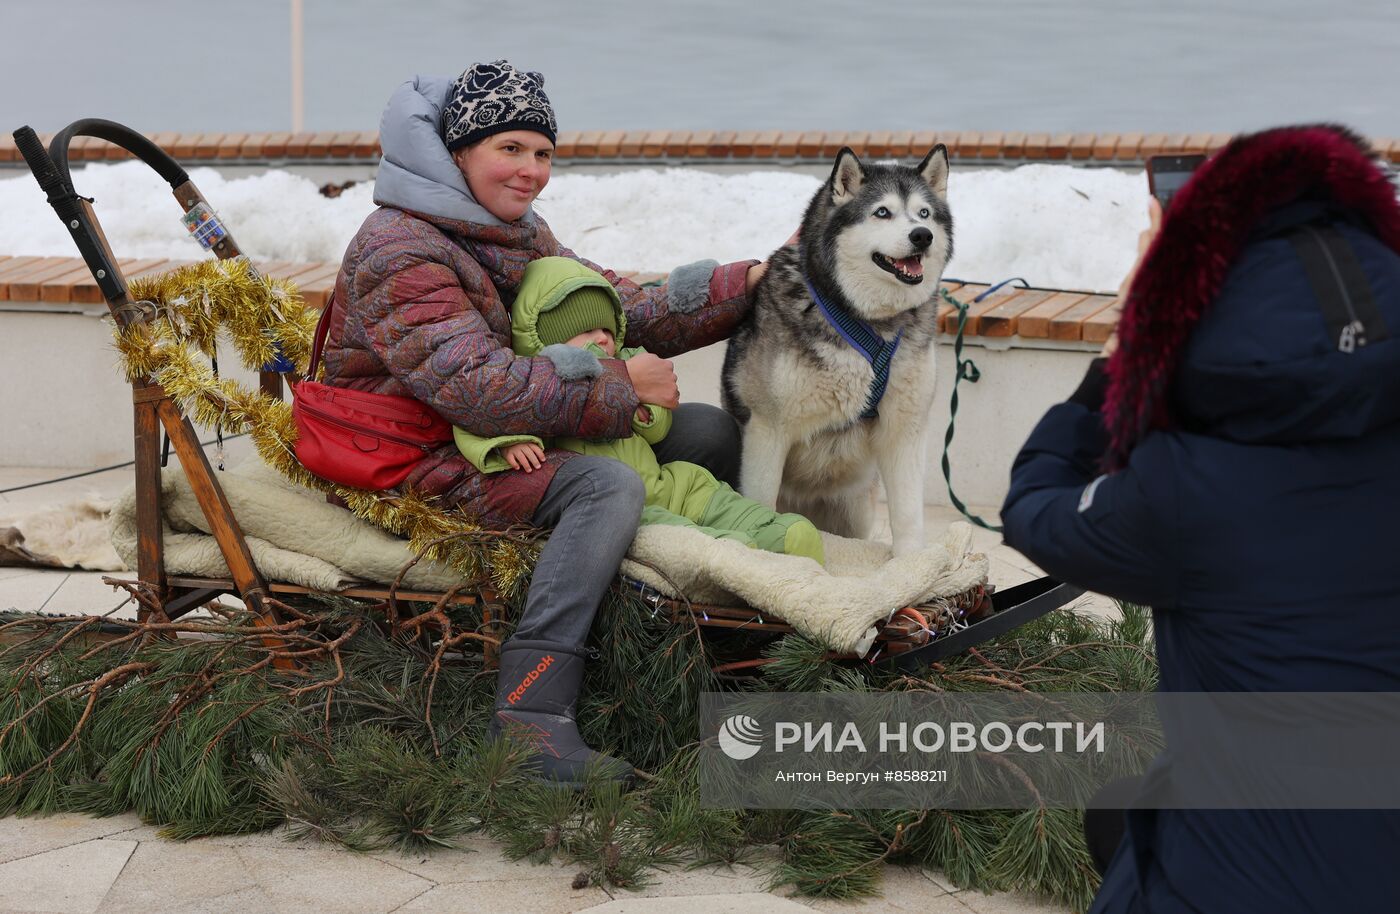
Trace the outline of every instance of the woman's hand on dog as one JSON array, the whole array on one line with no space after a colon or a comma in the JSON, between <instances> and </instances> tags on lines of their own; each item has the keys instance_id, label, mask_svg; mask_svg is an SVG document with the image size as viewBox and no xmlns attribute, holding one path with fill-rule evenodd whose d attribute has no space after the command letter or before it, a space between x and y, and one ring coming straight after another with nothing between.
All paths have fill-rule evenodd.
<instances>
[{"instance_id":1,"label":"woman's hand on dog","mask_svg":"<svg viewBox=\"0 0 1400 914\"><path fill-rule=\"evenodd\" d=\"M751 299L755 287L768 269L768 261L764 260L750 267L746 274L746 295ZM797 245L801 232L800 226L782 246L784 247Z\"/></svg>"},{"instance_id":2,"label":"woman's hand on dog","mask_svg":"<svg viewBox=\"0 0 1400 914\"><path fill-rule=\"evenodd\" d=\"M626 361L625 366L639 401L673 409L679 406L679 393L677 379L672 362L650 353L641 353Z\"/></svg>"},{"instance_id":3,"label":"woman's hand on dog","mask_svg":"<svg viewBox=\"0 0 1400 914\"><path fill-rule=\"evenodd\" d=\"M1137 258L1125 277L1118 290L1118 299L1120 307L1124 304L1135 277L1144 260L1147 252L1161 228L1162 211L1160 204L1155 197L1149 197L1148 203L1149 227L1139 234L1137 249ZM1105 342L1101 355L1105 357L1111 356L1116 349L1118 342L1116 324L1114 330Z\"/></svg>"}]
</instances>

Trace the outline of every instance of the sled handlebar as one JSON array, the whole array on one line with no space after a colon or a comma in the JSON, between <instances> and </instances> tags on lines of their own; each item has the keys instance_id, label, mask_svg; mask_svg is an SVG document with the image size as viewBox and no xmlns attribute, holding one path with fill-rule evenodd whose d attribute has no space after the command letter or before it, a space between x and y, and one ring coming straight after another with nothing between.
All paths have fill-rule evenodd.
<instances>
[{"instance_id":1,"label":"sled handlebar","mask_svg":"<svg viewBox=\"0 0 1400 914\"><path fill-rule=\"evenodd\" d=\"M170 186L186 215L186 226L200 244L222 258L240 255L239 250L179 163L156 144L133 129L112 121L96 118L85 118L73 122L56 134L46 150L36 133L27 125L13 132L16 144L52 207L68 229L106 299L113 304L126 301L127 288L88 199L81 197L74 188L69 167L69 146L74 137L87 136L105 140L126 150L158 173Z\"/></svg>"},{"instance_id":2,"label":"sled handlebar","mask_svg":"<svg viewBox=\"0 0 1400 914\"><path fill-rule=\"evenodd\" d=\"M173 189L189 181L187 173L170 155L143 135L119 123L99 118L85 118L74 122L55 134L49 146L49 154L65 184L71 189L68 151L71 140L77 136L89 136L105 140L126 150L148 165L170 184Z\"/></svg>"},{"instance_id":3,"label":"sled handlebar","mask_svg":"<svg viewBox=\"0 0 1400 914\"><path fill-rule=\"evenodd\" d=\"M18 148L42 188L51 199L64 194L75 195L69 164L69 147L74 136L89 136L105 140L127 150L154 170L175 189L189 181L187 173L171 156L143 135L121 124L104 119L88 118L73 122L55 135L46 151L34 130L26 125L13 132Z\"/></svg>"}]
</instances>

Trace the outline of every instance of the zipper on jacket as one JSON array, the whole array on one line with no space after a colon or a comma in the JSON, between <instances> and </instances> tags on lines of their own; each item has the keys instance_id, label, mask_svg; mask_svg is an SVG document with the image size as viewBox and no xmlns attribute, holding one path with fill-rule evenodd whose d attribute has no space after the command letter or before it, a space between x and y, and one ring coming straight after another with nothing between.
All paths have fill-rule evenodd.
<instances>
[{"instance_id":1,"label":"zipper on jacket","mask_svg":"<svg viewBox=\"0 0 1400 914\"><path fill-rule=\"evenodd\" d=\"M1316 240L1327 262L1336 283L1341 292L1341 299L1350 319L1349 323L1341 329L1338 342L1338 350L1345 353L1352 353L1357 346L1366 346L1365 325L1358 318L1355 307L1335 259L1330 248L1318 230L1311 226L1305 226L1305 230Z\"/></svg>"},{"instance_id":2,"label":"zipper on jacket","mask_svg":"<svg viewBox=\"0 0 1400 914\"><path fill-rule=\"evenodd\" d=\"M408 446L417 448L425 453L429 453L433 450L433 446L384 432L371 431L351 425L343 420L302 400L301 406L305 411L325 421L343 428L355 434L378 438Z\"/></svg>"}]
</instances>

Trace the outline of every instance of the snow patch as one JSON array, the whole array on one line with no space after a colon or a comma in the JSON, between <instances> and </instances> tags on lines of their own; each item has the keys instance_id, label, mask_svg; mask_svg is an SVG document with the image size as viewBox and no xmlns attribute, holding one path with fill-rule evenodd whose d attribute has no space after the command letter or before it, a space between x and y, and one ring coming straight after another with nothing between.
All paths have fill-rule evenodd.
<instances>
[{"instance_id":1,"label":"snow patch","mask_svg":"<svg viewBox=\"0 0 1400 914\"><path fill-rule=\"evenodd\" d=\"M793 233L820 178L776 169L730 174L673 168L632 170L610 175L557 173L535 205L563 243L588 259L615 270L669 273L674 267L710 257L722 262L765 257ZM1134 259L1136 236L1146 225L1146 184L1141 172L1053 165L1027 165L1012 169L953 168L948 184L955 227L955 256L945 275L969 281L991 282L1017 275L1038 286L1113 291ZM190 177L213 204L245 252L256 261L340 261L350 239L373 209L372 182L359 183L334 199L321 196L315 181L284 171L227 179L212 168L195 168ZM79 192L91 198L118 257L198 259L204 255L182 228L168 186L143 163L90 164L75 173ZM78 256L73 243L27 172L0 181L0 252L7 255Z\"/></svg>"}]
</instances>

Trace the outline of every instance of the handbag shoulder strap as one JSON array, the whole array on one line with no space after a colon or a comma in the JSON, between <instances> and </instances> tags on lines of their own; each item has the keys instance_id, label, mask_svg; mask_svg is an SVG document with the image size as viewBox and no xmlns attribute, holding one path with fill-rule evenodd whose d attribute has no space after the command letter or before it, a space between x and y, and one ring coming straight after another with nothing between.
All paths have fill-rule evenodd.
<instances>
[{"instance_id":1,"label":"handbag shoulder strap","mask_svg":"<svg viewBox=\"0 0 1400 914\"><path fill-rule=\"evenodd\" d=\"M323 348L328 336L335 299L334 291L332 291L320 316L316 329L310 363L308 367L307 380L314 381L317 377Z\"/></svg>"}]
</instances>

